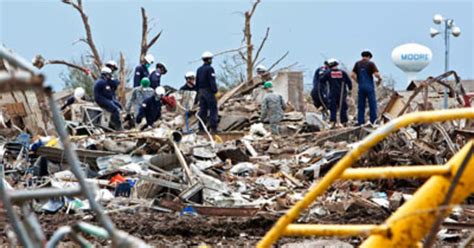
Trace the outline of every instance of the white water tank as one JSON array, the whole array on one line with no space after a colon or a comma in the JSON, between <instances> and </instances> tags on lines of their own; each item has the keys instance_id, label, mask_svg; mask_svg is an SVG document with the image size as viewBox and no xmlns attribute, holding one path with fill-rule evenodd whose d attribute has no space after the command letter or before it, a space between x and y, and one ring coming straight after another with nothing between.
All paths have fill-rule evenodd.
<instances>
[{"instance_id":1,"label":"white water tank","mask_svg":"<svg viewBox=\"0 0 474 248\"><path fill-rule=\"evenodd\" d=\"M432 54L431 50L427 47L419 44L413 43L409 43L396 47L392 52L392 59L393 63L405 73L407 77L407 84L416 79L417 74L427 66L431 62L432 58ZM405 84L402 88L407 86Z\"/></svg>"}]
</instances>

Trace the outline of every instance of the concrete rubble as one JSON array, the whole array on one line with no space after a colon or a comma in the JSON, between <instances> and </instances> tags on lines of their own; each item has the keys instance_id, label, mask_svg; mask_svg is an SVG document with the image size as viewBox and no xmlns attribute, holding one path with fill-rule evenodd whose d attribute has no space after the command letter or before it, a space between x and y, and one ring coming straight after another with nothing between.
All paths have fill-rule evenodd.
<instances>
[{"instance_id":1,"label":"concrete rubble","mask_svg":"<svg viewBox=\"0 0 474 248\"><path fill-rule=\"evenodd\" d=\"M310 112L312 105L308 102L300 102L286 112L281 135L271 135L268 126L258 121L258 82L253 85L240 85L221 98L219 104L225 111L221 113L220 128L224 132L215 136L197 135L187 129L197 130L197 121L191 118L189 127L185 127L181 111L165 111L160 124L153 129L141 132L137 131L110 132L100 127L100 122L94 119L94 112L101 111L88 102L74 105L66 114L67 127L89 184L93 189L96 200L105 206L106 211L120 228L152 245L173 245L180 241L176 237L190 237L187 245L226 245L239 240L245 240L237 244L254 244L288 208L304 196L310 186L322 178L332 166L363 138L375 130L373 125L332 129L317 111ZM424 180L339 181L300 217L299 223L380 223L407 200ZM31 135L11 128L12 132L4 132L0 140L0 162L4 168L6 184L13 189L70 188L78 187L78 182L64 158L62 145L56 136ZM379 144L357 163L357 167L371 167L379 165L405 165L444 164L472 135L465 127L469 124L456 121L430 125L416 125L406 128ZM78 219L95 221L88 201L82 196L32 201L34 212L53 227ZM474 208L454 213L438 234L440 245L458 241L467 234L455 226L474 217ZM297 241L291 238L285 238L279 241L283 247L313 247L317 245L337 244L330 240ZM381 119L386 122L393 118L395 98L388 94L380 94L379 103L386 103ZM16 240L4 216L0 211L0 223L6 226L1 233L0 245ZM361 238L338 241L337 247L350 247L360 245ZM104 240L95 238L94 244L106 245ZM287 92L286 97L290 100L296 92ZM410 105L422 104L414 97ZM225 224L230 229L226 234L221 230ZM277 77L296 77L292 74L282 74ZM197 222L194 228L185 222ZM50 236L52 228L48 227L45 232ZM207 224L201 220L215 218ZM406 113L417 108L406 108ZM208 229L207 234L197 229ZM177 93L177 99L186 99Z\"/></svg>"}]
</instances>

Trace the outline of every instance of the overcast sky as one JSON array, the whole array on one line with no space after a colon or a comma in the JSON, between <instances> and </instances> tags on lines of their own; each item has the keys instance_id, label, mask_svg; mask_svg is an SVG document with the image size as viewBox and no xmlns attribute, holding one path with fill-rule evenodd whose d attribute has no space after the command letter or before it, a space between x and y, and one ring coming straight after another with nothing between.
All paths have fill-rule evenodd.
<instances>
[{"instance_id":1,"label":"overcast sky","mask_svg":"<svg viewBox=\"0 0 474 248\"><path fill-rule=\"evenodd\" d=\"M433 27L432 16L437 13L453 18L462 31L461 37L451 39L451 68L457 71L463 79L474 78L474 32L474 5L472 0L417 1L348 1L290 1L262 0L253 19L253 38L256 45L263 36L267 26L271 28L267 45L263 51L264 63L268 65L289 50L289 55L281 66L298 62L305 75L305 84L310 84L314 69L321 64L324 56L338 58L350 69L359 58L361 49L370 48L373 52L375 61L383 75L392 75L399 83L404 84L407 77L390 61L393 48L404 43L415 42L428 46L433 52L433 62L420 74L419 78L442 74L444 66L444 44L441 36L430 38L428 28ZM177 87L183 83L185 71L194 70L201 64L188 62L199 58L201 53L206 50L216 52L239 47L242 39L243 17L241 13L251 7L251 1L246 0L222 1L171 1L151 0L133 1L101 0L84 0L84 8L89 17L94 39L99 50L108 59L122 51L126 55L128 63L134 67L138 62L141 34L141 22L140 7L144 6L155 21L156 30L163 30L163 35L151 50L157 61L163 61L169 68L168 74L163 77L162 83ZM29 60L39 53L49 59L77 59L89 49L82 43L73 44L85 34L82 23L77 11L58 0L0 0L0 41L6 46ZM43 69L49 83L60 89L63 85L59 75L66 70L64 66L50 65ZM217 70L222 57L217 57L214 62Z\"/></svg>"}]
</instances>

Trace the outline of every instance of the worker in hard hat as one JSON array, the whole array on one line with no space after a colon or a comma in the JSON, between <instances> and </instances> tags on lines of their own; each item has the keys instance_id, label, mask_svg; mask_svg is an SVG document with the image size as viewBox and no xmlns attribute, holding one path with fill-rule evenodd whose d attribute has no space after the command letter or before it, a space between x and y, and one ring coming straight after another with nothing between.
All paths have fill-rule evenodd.
<instances>
[{"instance_id":1,"label":"worker in hard hat","mask_svg":"<svg viewBox=\"0 0 474 248\"><path fill-rule=\"evenodd\" d=\"M329 71L329 68L327 60L325 60L323 65L316 69L316 70L313 77L313 87L311 92L311 96L313 100L313 103L315 107L322 110L323 117L325 118L327 117L328 105L329 86L328 86L327 82L321 82L321 78L325 75L325 73Z\"/></svg>"},{"instance_id":2,"label":"worker in hard hat","mask_svg":"<svg viewBox=\"0 0 474 248\"><path fill-rule=\"evenodd\" d=\"M377 79L377 85L380 85L382 78L380 74L376 65L371 61L372 57L372 53L368 50L364 50L361 54L362 59L355 63L351 76L358 84L358 125L365 125L365 108L367 100L369 105L369 111L370 121L373 125L377 118L377 107L376 94L374 82L374 75Z\"/></svg>"},{"instance_id":3,"label":"worker in hard hat","mask_svg":"<svg viewBox=\"0 0 474 248\"><path fill-rule=\"evenodd\" d=\"M151 66L154 62L154 56L150 54L147 54L142 62L143 63L139 65L135 68L134 77L134 82L133 87L139 87L140 85L141 79L145 77L149 77L150 73L149 72Z\"/></svg>"},{"instance_id":4,"label":"worker in hard hat","mask_svg":"<svg viewBox=\"0 0 474 248\"><path fill-rule=\"evenodd\" d=\"M142 130L148 127L152 127L155 122L161 117L162 97L164 97L166 92L164 87L160 86L154 90L154 95L144 100L141 105L136 119L137 124L141 123L144 117L147 123L141 128Z\"/></svg>"},{"instance_id":5,"label":"worker in hard hat","mask_svg":"<svg viewBox=\"0 0 474 248\"><path fill-rule=\"evenodd\" d=\"M348 111L347 98L348 94L351 94L352 87L352 83L347 73L343 71L338 68L339 62L335 59L328 60L329 71L320 79L320 83L328 83L329 87L329 100L330 120L333 127L344 125L348 122L348 118L347 109ZM337 117L339 111L339 122Z\"/></svg>"},{"instance_id":6,"label":"worker in hard hat","mask_svg":"<svg viewBox=\"0 0 474 248\"><path fill-rule=\"evenodd\" d=\"M150 87L154 89L161 85L161 76L166 74L167 73L167 69L165 64L163 63L158 63L156 64L156 68L149 76L149 78L151 83Z\"/></svg>"},{"instance_id":7,"label":"worker in hard hat","mask_svg":"<svg viewBox=\"0 0 474 248\"><path fill-rule=\"evenodd\" d=\"M141 79L141 86L139 87L134 88L131 94L131 96L129 100L126 105L125 110L127 114L126 118L124 119L128 120L133 119L134 113L137 114L140 108L140 107L144 100L154 95L154 91L150 86L150 80L145 77ZM134 111L132 113L132 106Z\"/></svg>"},{"instance_id":8,"label":"worker in hard hat","mask_svg":"<svg viewBox=\"0 0 474 248\"><path fill-rule=\"evenodd\" d=\"M261 108L261 116L260 120L263 122L268 122L270 125L272 134L279 134L279 123L283 120L284 116L284 110L286 109L286 105L283 98L280 94L273 92L273 85L271 81L266 81L263 86L266 92L266 94L262 101Z\"/></svg>"},{"instance_id":9,"label":"worker in hard hat","mask_svg":"<svg viewBox=\"0 0 474 248\"><path fill-rule=\"evenodd\" d=\"M104 65L107 67L111 69L112 70L112 74L113 74L118 70L118 66L116 62L114 60L110 60Z\"/></svg>"},{"instance_id":10,"label":"worker in hard hat","mask_svg":"<svg viewBox=\"0 0 474 248\"><path fill-rule=\"evenodd\" d=\"M194 72L190 71L185 74L185 83L180 89L180 90L185 91L196 91L195 82L195 77L196 77Z\"/></svg>"},{"instance_id":11,"label":"worker in hard hat","mask_svg":"<svg viewBox=\"0 0 474 248\"><path fill-rule=\"evenodd\" d=\"M202 54L203 65L198 68L196 75L196 89L198 93L198 98L200 109L198 114L205 126L209 120L209 125L212 132L217 132L218 118L218 113L217 100L215 95L218 91L216 81L216 77L214 69L211 65L212 64L213 54L207 51ZM200 121L199 125L201 131L205 130Z\"/></svg>"},{"instance_id":12,"label":"worker in hard hat","mask_svg":"<svg viewBox=\"0 0 474 248\"><path fill-rule=\"evenodd\" d=\"M101 75L99 79L95 82L94 89L94 100L100 107L106 111L111 113L111 120L109 126L110 127L115 130L123 130L122 123L120 117L120 111L122 107L115 98L116 81L112 79L112 70L106 66L101 69Z\"/></svg>"},{"instance_id":13,"label":"worker in hard hat","mask_svg":"<svg viewBox=\"0 0 474 248\"><path fill-rule=\"evenodd\" d=\"M66 109L67 107L75 103L83 101L84 95L85 97L85 92L84 88L80 87L78 87L74 89L74 92L72 96L68 98L67 99L61 109L62 110Z\"/></svg>"},{"instance_id":14,"label":"worker in hard hat","mask_svg":"<svg viewBox=\"0 0 474 248\"><path fill-rule=\"evenodd\" d=\"M258 76L261 76L268 72L266 67L263 65L259 64L256 68L256 72Z\"/></svg>"}]
</instances>

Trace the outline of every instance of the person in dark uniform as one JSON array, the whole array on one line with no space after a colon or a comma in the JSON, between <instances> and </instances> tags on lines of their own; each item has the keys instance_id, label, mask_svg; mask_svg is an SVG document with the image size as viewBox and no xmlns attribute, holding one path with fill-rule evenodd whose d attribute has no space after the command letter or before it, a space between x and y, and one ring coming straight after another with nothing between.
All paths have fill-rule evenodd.
<instances>
[{"instance_id":1,"label":"person in dark uniform","mask_svg":"<svg viewBox=\"0 0 474 248\"><path fill-rule=\"evenodd\" d=\"M329 100L330 120L333 127L338 126L337 116L338 110L340 113L340 124L345 125L348 121L348 116L347 112L348 108L346 100L349 91L349 95L352 89L352 83L348 75L345 71L338 69L339 62L335 59L328 60L328 65L330 69L320 80L321 83L328 83L329 87Z\"/></svg>"},{"instance_id":2,"label":"person in dark uniform","mask_svg":"<svg viewBox=\"0 0 474 248\"><path fill-rule=\"evenodd\" d=\"M134 82L133 87L139 87L140 85L141 79L145 77L149 77L149 69L154 62L154 58L151 54L147 54L144 59L144 63L143 63L139 65L135 68L134 77Z\"/></svg>"},{"instance_id":3,"label":"person in dark uniform","mask_svg":"<svg viewBox=\"0 0 474 248\"><path fill-rule=\"evenodd\" d=\"M185 74L185 81L186 79L185 85L183 85L180 89L180 90L185 91L196 91L195 80L195 73L191 71L190 71Z\"/></svg>"},{"instance_id":4,"label":"person in dark uniform","mask_svg":"<svg viewBox=\"0 0 474 248\"><path fill-rule=\"evenodd\" d=\"M120 117L120 111L122 108L119 102L115 98L115 90L117 87L117 81L112 79L112 70L106 66L101 69L101 77L95 82L94 89L94 100L100 107L106 111L111 113L111 118L110 127L116 130L123 130L122 123Z\"/></svg>"},{"instance_id":5,"label":"person in dark uniform","mask_svg":"<svg viewBox=\"0 0 474 248\"><path fill-rule=\"evenodd\" d=\"M311 92L311 96L313 100L313 103L316 108L322 108L322 110L323 116L327 116L328 106L328 101L329 87L326 82L321 82L320 78L321 79L328 70L329 72L328 62L324 60L324 65L316 69L313 79L313 88Z\"/></svg>"},{"instance_id":6,"label":"person in dark uniform","mask_svg":"<svg viewBox=\"0 0 474 248\"><path fill-rule=\"evenodd\" d=\"M157 63L156 68L149 76L149 78L151 83L150 87L154 89L155 89L161 85L161 77L167 73L167 69L164 63Z\"/></svg>"},{"instance_id":7,"label":"person in dark uniform","mask_svg":"<svg viewBox=\"0 0 474 248\"><path fill-rule=\"evenodd\" d=\"M204 52L202 55L203 65L198 68L196 75L196 88L198 95L200 109L198 114L206 126L208 121L210 126L211 132L217 132L218 119L218 115L217 100L215 95L218 91L216 81L214 68L211 66L212 62L213 54L210 52ZM200 122L200 131L205 130Z\"/></svg>"},{"instance_id":8,"label":"person in dark uniform","mask_svg":"<svg viewBox=\"0 0 474 248\"><path fill-rule=\"evenodd\" d=\"M165 89L160 86L155 89L155 94L152 96L144 100L140 108L135 122L139 125L144 117L147 123L140 129L143 130L148 127L152 127L155 122L161 118L162 97L165 96Z\"/></svg>"},{"instance_id":9,"label":"person in dark uniform","mask_svg":"<svg viewBox=\"0 0 474 248\"><path fill-rule=\"evenodd\" d=\"M358 125L365 125L365 108L367 100L369 104L370 122L374 124L377 118L377 105L375 89L374 80L374 76L378 79L377 84L378 85L381 83L382 79L378 70L375 64L371 60L372 54L369 50L365 50L361 53L362 59L355 63L351 76L358 84Z\"/></svg>"}]
</instances>

